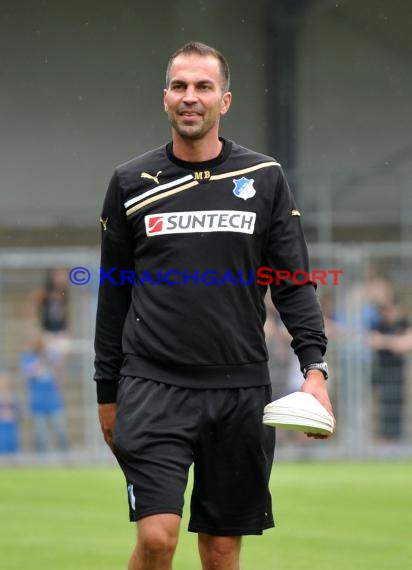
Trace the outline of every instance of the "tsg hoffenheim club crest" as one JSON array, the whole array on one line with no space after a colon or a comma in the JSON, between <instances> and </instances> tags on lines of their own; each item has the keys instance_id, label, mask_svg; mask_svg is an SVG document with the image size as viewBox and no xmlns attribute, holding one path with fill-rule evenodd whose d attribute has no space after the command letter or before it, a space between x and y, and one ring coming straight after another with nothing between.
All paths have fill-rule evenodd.
<instances>
[{"instance_id":1,"label":"tsg hoffenheim club crest","mask_svg":"<svg viewBox=\"0 0 412 570\"><path fill-rule=\"evenodd\" d=\"M242 199L246 200L255 196L256 191L253 185L255 179L248 179L245 177L238 179L233 179L235 186L233 190L234 195Z\"/></svg>"}]
</instances>

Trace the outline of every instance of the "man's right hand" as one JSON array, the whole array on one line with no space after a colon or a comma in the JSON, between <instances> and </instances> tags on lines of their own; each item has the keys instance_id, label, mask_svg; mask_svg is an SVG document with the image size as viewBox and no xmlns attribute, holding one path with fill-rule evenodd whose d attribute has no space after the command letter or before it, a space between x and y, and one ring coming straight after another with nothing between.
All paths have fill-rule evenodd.
<instances>
[{"instance_id":1,"label":"man's right hand","mask_svg":"<svg viewBox=\"0 0 412 570\"><path fill-rule=\"evenodd\" d=\"M111 403L107 404L98 404L98 413L101 429L105 440L108 445L113 452L113 431L116 419L116 415L117 407L116 403Z\"/></svg>"}]
</instances>

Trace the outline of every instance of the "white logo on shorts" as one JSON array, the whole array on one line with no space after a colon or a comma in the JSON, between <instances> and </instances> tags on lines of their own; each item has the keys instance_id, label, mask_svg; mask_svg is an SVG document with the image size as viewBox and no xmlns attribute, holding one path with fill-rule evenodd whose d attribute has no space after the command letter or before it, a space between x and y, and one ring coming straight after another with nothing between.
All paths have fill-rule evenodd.
<instances>
[{"instance_id":1,"label":"white logo on shorts","mask_svg":"<svg viewBox=\"0 0 412 570\"><path fill-rule=\"evenodd\" d=\"M133 484L129 484L128 487L128 492L130 504L133 511L135 511L135 498Z\"/></svg>"}]
</instances>

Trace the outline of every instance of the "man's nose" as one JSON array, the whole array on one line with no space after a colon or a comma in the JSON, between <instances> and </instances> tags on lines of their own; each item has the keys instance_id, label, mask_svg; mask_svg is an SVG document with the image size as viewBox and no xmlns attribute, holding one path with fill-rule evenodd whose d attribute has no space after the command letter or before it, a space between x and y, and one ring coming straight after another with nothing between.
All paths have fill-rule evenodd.
<instances>
[{"instance_id":1,"label":"man's nose","mask_svg":"<svg viewBox=\"0 0 412 570\"><path fill-rule=\"evenodd\" d=\"M183 99L185 103L193 103L197 101L197 95L195 87L190 85L186 88Z\"/></svg>"}]
</instances>

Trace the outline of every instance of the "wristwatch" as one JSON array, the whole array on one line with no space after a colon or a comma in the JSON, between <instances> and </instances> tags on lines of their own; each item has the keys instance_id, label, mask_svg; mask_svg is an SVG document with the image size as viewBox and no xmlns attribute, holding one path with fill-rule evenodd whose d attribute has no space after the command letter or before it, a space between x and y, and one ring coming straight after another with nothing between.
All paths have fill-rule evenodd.
<instances>
[{"instance_id":1,"label":"wristwatch","mask_svg":"<svg viewBox=\"0 0 412 570\"><path fill-rule=\"evenodd\" d=\"M326 362L318 362L320 363L316 363L310 364L303 368L303 375L306 380L307 374L310 370L320 370L323 374L326 381L328 378L328 366Z\"/></svg>"}]
</instances>

